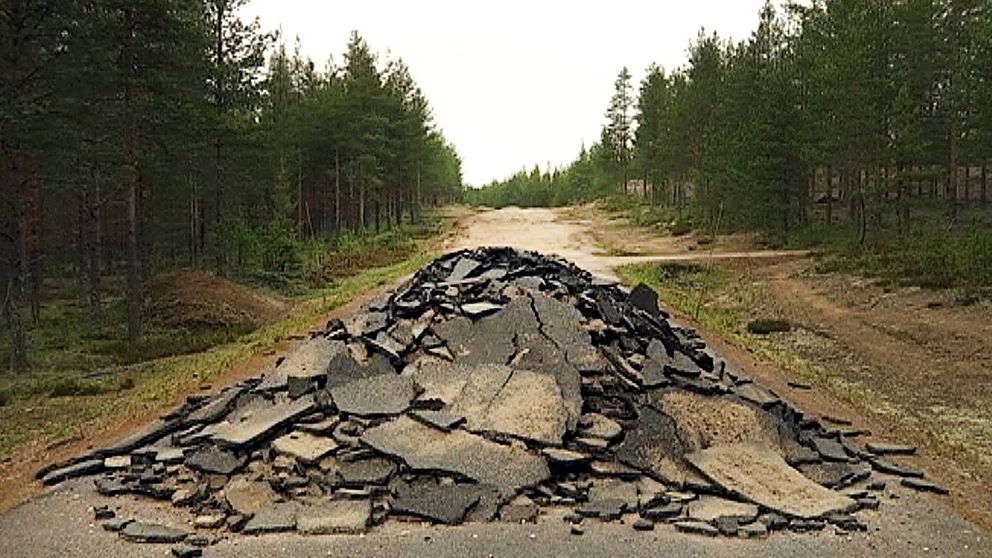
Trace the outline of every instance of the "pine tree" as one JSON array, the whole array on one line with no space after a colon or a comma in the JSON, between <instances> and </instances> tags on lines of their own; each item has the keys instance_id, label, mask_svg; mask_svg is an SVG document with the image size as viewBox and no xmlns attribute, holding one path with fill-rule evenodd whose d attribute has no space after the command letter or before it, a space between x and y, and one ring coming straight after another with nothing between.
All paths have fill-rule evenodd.
<instances>
[{"instance_id":1,"label":"pine tree","mask_svg":"<svg viewBox=\"0 0 992 558\"><path fill-rule=\"evenodd\" d=\"M628 192L628 167L630 159L633 136L632 131L632 118L631 111L633 104L631 77L629 70L623 66L614 83L614 93L612 97L606 114L607 122L603 132L603 140L613 151L615 160L620 170L624 192Z\"/></svg>"},{"instance_id":2,"label":"pine tree","mask_svg":"<svg viewBox=\"0 0 992 558\"><path fill-rule=\"evenodd\" d=\"M249 165L236 157L246 146L241 143L248 135L244 131L259 104L263 77L260 71L265 62L265 52L274 39L274 35L261 32L259 20L245 22L237 14L249 0L205 0L206 19L211 35L208 57L210 61L209 86L209 102L213 110L212 134L213 162L211 217L212 234L203 233L208 237L212 237L214 257L219 270L225 270L231 252L236 246L235 231L240 217L229 210L233 185L246 178Z\"/></svg>"}]
</instances>

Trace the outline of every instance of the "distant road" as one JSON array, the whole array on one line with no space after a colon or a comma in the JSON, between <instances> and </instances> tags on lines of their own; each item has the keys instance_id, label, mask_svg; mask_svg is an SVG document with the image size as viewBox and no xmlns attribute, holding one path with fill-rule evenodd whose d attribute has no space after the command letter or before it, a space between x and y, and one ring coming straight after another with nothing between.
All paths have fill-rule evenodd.
<instances>
[{"instance_id":1,"label":"distant road","mask_svg":"<svg viewBox=\"0 0 992 558\"><path fill-rule=\"evenodd\" d=\"M796 258L809 256L811 251L803 250L785 251L781 250L733 251L728 252L701 250L696 252L629 256L605 255L596 240L593 229L598 223L565 218L563 210L544 208L522 208L511 207L497 210L486 210L467 216L459 221L456 236L449 245L451 250L492 246L510 246L559 256L571 261L598 276L616 280L613 269L620 266L639 263L768 258Z\"/></svg>"}]
</instances>

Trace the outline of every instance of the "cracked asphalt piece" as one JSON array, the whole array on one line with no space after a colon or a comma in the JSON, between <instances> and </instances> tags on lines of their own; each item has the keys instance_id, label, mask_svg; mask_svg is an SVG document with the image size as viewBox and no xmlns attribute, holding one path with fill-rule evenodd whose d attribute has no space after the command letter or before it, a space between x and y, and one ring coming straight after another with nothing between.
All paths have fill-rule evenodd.
<instances>
[{"instance_id":1,"label":"cracked asphalt piece","mask_svg":"<svg viewBox=\"0 0 992 558\"><path fill-rule=\"evenodd\" d=\"M340 533L361 533L367 529L371 520L371 505L369 500L329 500L310 506L301 507L297 512L296 528L300 533L308 535L320 535Z\"/></svg>"},{"instance_id":2,"label":"cracked asphalt piece","mask_svg":"<svg viewBox=\"0 0 992 558\"><path fill-rule=\"evenodd\" d=\"M397 512L447 524L461 523L465 518L470 508L478 504L483 492L479 485L455 484L440 484L432 479L421 479L410 483L398 483L395 487L396 496L393 500L393 507Z\"/></svg>"},{"instance_id":3,"label":"cracked asphalt piece","mask_svg":"<svg viewBox=\"0 0 992 558\"><path fill-rule=\"evenodd\" d=\"M189 545L270 533L359 533L396 515L447 524L478 521L539 522L557 507L606 523L637 512L636 530L680 532L761 538L788 527L794 534L831 525L840 532L860 531L866 524L853 510L879 508L880 497L861 490L877 471L910 477L897 487L942 494L943 488L918 478L924 475L878 457L911 453L912 447L878 443L864 451L834 429L825 428L711 353L695 333L673 324L657 306L657 295L641 285L628 294L563 261L507 248L452 253L435 261L400 288L345 321L333 321L301 343L266 374L223 389L213 396L192 395L179 408L116 444L39 471L38 478L50 484L92 475L97 493L107 497L150 498L168 504L199 532ZM130 532L133 539L154 538L156 522L109 519L103 527Z\"/></svg>"},{"instance_id":4,"label":"cracked asphalt piece","mask_svg":"<svg viewBox=\"0 0 992 558\"><path fill-rule=\"evenodd\" d=\"M312 396L305 396L296 400L273 404L257 411L245 417L241 422L221 424L219 428L213 433L213 439L224 446L239 447L253 444L260 439L265 437L283 425L313 410L315 406Z\"/></svg>"},{"instance_id":5,"label":"cracked asphalt piece","mask_svg":"<svg viewBox=\"0 0 992 558\"><path fill-rule=\"evenodd\" d=\"M254 387L255 391L268 391L286 389L291 378L314 380L321 376L326 376L331 359L336 355L346 352L346 347L343 342L329 339L319 335L310 338L299 345L284 358L279 363L274 369L263 376L261 383Z\"/></svg>"},{"instance_id":6,"label":"cracked asphalt piece","mask_svg":"<svg viewBox=\"0 0 992 558\"><path fill-rule=\"evenodd\" d=\"M520 447L500 444L474 434L458 430L447 432L430 427L408 417L401 417L364 432L361 438L363 443L382 453L394 456L402 460L415 470L438 471L458 474L480 483L495 486L504 494L514 494L521 488L536 485L550 477L550 472L543 457L531 453Z\"/></svg>"},{"instance_id":7,"label":"cracked asphalt piece","mask_svg":"<svg viewBox=\"0 0 992 558\"><path fill-rule=\"evenodd\" d=\"M364 416L376 416L395 415L407 410L416 395L413 382L409 378L401 377L393 372L356 380L331 389L331 397L338 410L349 415Z\"/></svg>"},{"instance_id":8,"label":"cracked asphalt piece","mask_svg":"<svg viewBox=\"0 0 992 558\"><path fill-rule=\"evenodd\" d=\"M857 508L857 503L848 497L817 484L789 466L779 454L770 449L752 444L738 444L727 446L718 446L687 455L686 458L709 478L730 492L742 495L748 500L768 508L793 516L806 519L821 517L834 512L848 512Z\"/></svg>"},{"instance_id":9,"label":"cracked asphalt piece","mask_svg":"<svg viewBox=\"0 0 992 558\"><path fill-rule=\"evenodd\" d=\"M569 412L554 376L497 365L481 365L473 366L438 363L419 368L410 377L424 389L423 397L443 401L445 411L465 418L465 429L476 432L497 432L547 444L560 444L566 431Z\"/></svg>"}]
</instances>

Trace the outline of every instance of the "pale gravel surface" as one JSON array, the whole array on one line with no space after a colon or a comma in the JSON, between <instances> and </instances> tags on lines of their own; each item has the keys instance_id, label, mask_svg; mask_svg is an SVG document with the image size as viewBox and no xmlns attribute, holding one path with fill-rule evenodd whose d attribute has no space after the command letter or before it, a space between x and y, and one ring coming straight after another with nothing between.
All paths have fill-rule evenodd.
<instances>
[{"instance_id":1,"label":"pale gravel surface","mask_svg":"<svg viewBox=\"0 0 992 558\"><path fill-rule=\"evenodd\" d=\"M899 498L884 497L880 511L858 514L869 524L869 532L838 535L831 526L819 533L803 534L776 533L763 540L712 538L677 533L671 526L661 525L651 533L636 532L631 528L632 516L622 524L586 520L584 536L570 535L559 510L553 510L535 525L516 525L501 523L474 524L455 527L434 527L413 523L391 522L364 535L336 535L309 537L295 534L232 537L206 549L204 557L399 557L572 557L725 557L758 556L768 558L819 556L843 558L866 557L992 557L992 537L950 513L937 499L911 494L898 487L889 491ZM144 545L124 542L92 520L91 505L120 506L119 515L157 521L181 527L191 518L169 506L127 497L107 498L94 493L91 480L83 479L71 482L29 502L0 517L0 558L64 558L167 558L171 545Z\"/></svg>"}]
</instances>

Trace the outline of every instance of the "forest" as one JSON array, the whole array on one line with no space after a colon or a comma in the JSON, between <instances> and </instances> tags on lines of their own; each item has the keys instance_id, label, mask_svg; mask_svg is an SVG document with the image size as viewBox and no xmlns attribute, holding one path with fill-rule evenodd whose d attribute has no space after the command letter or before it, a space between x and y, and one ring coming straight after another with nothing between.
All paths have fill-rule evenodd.
<instances>
[{"instance_id":1,"label":"forest","mask_svg":"<svg viewBox=\"0 0 992 558\"><path fill-rule=\"evenodd\" d=\"M68 285L94 322L106 319L108 306L120 307L128 340L142 335L145 285L154 275L177 269L205 270L222 275L261 271L288 272L310 264L307 256L358 235L370 234L416 220L423 208L449 202L459 195L462 183L459 156L433 122L430 105L401 59L381 59L356 32L349 37L345 57L320 68L276 33L240 16L245 0L9 0L0 7L0 297L4 325L9 334L9 366L15 369L29 365L27 336L51 290Z\"/></svg>"},{"instance_id":2,"label":"forest","mask_svg":"<svg viewBox=\"0 0 992 558\"><path fill-rule=\"evenodd\" d=\"M943 263L944 258L926 259L933 250L945 250L963 265L955 270L982 274L992 284L992 195L988 169L992 158L992 8L985 0L816 0L777 7L769 1L760 12L756 32L738 43L702 31L689 47L685 66L669 70L651 65L636 91L626 67L618 74L600 139L564 168L524 171L469 194L469 200L482 205L562 205L625 194L640 198L679 220L720 231L757 231L783 242L829 242L837 238L869 250L878 248L877 242L916 243L909 252L921 257L919 266Z\"/></svg>"}]
</instances>

